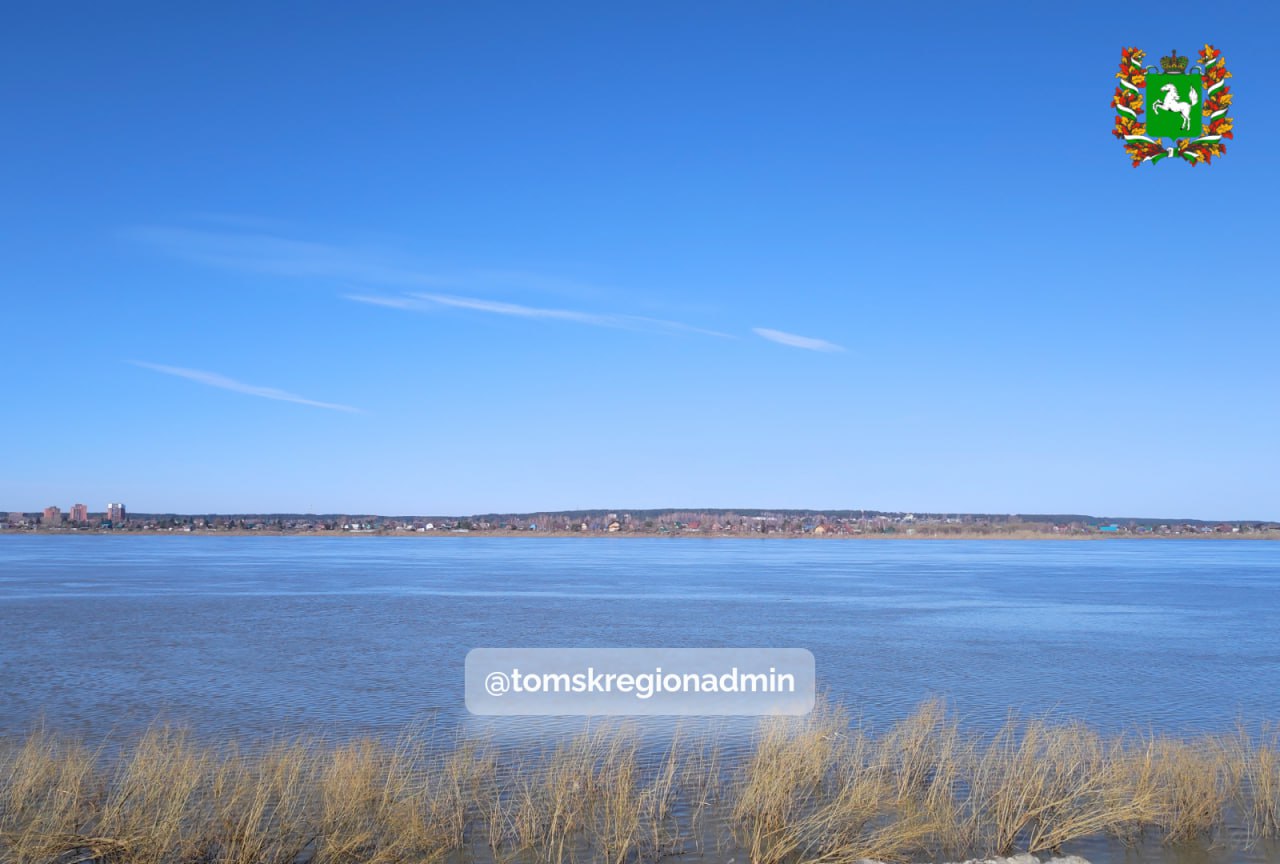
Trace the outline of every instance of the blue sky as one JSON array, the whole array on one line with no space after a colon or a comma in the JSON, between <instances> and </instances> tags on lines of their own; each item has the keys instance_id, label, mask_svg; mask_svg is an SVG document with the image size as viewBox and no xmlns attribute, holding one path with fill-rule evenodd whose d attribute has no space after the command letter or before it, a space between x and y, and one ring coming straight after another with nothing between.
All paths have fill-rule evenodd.
<instances>
[{"instance_id":1,"label":"blue sky","mask_svg":"<svg viewBox=\"0 0 1280 864\"><path fill-rule=\"evenodd\" d=\"M6 133L0 141L5 423L0 424L0 509L124 501L135 511L456 513L589 507L809 507L1280 519L1277 255L1277 10L1269 4L1212 4L526 3L228 4L31 4L11 10L0 38ZM1219 46L1232 73L1238 138L1212 166L1132 166L1110 132L1110 99L1121 46L1191 54L1207 41Z\"/></svg>"}]
</instances>

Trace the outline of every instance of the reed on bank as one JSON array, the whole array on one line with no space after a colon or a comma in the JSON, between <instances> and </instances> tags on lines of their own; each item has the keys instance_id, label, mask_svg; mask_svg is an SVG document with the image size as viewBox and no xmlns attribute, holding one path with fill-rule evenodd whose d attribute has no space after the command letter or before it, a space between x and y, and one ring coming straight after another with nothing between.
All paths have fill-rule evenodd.
<instances>
[{"instance_id":1,"label":"reed on bank","mask_svg":"<svg viewBox=\"0 0 1280 864\"><path fill-rule=\"evenodd\" d=\"M1280 838L1280 737L1245 733L1189 739L1139 733L1106 738L1080 724L1012 718L992 734L968 733L935 701L877 736L835 708L821 705L810 717L763 721L745 755L726 761L714 736L679 736L657 747L623 726L603 726L535 752L512 751L484 741L458 740L444 745L414 731L393 742L296 740L250 750L201 743L179 730L154 728L124 748L97 752L39 727L23 738L0 742L0 863L63 864L93 861L145 864L342 864L440 861L464 849L473 860L549 862L651 862L713 842L760 864L845 862L1054 851L1079 839L1107 835L1129 843L1220 842L1229 824L1249 842Z\"/></svg>"}]
</instances>

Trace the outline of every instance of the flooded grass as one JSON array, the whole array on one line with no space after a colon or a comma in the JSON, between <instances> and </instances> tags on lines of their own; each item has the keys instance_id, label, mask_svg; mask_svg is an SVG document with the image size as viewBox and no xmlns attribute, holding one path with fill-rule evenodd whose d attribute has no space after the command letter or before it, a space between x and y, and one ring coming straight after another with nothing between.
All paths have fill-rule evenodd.
<instances>
[{"instance_id":1,"label":"flooded grass","mask_svg":"<svg viewBox=\"0 0 1280 864\"><path fill-rule=\"evenodd\" d=\"M210 747L177 730L155 728L127 745L96 751L39 728L22 738L0 742L0 860L6 864L70 864L93 861L145 864L353 864L458 860L506 862L650 862L703 850L762 864L929 860L1058 851L1085 838L1111 837L1128 844L1268 844L1280 839L1280 738L1273 732L1184 739L1140 733L1106 738L1080 724L1011 718L992 734L967 733L940 703L932 702L881 734L872 734L829 705L806 718L764 720L744 755L726 761L716 736L679 736L657 747L623 725L606 725L535 751L512 752L475 739L441 743L415 730L394 741L292 741L245 751L232 744Z\"/></svg>"}]
</instances>

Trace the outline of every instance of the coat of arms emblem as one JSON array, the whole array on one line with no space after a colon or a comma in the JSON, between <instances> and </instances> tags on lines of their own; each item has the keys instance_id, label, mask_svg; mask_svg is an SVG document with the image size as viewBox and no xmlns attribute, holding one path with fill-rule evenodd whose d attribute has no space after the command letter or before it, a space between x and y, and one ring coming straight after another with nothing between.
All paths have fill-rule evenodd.
<instances>
[{"instance_id":1,"label":"coat of arms emblem","mask_svg":"<svg viewBox=\"0 0 1280 864\"><path fill-rule=\"evenodd\" d=\"M1193 166L1226 153L1224 139L1233 139L1232 120L1227 116L1232 97L1226 79L1233 76L1224 67L1221 52L1209 45L1199 52L1199 63L1188 69L1189 58L1174 51L1161 59L1161 69L1143 65L1144 52L1136 48L1123 48L1120 69L1116 76L1120 80L1111 103L1117 113L1112 134L1123 141L1135 167L1148 161L1154 164L1168 157L1180 157ZM1147 117L1143 118L1145 102Z\"/></svg>"}]
</instances>

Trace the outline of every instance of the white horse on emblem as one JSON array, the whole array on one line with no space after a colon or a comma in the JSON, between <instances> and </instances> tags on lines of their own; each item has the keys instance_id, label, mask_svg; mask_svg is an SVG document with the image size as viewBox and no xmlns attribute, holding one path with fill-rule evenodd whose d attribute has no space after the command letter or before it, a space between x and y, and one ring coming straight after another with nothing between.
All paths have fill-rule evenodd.
<instances>
[{"instance_id":1,"label":"white horse on emblem","mask_svg":"<svg viewBox=\"0 0 1280 864\"><path fill-rule=\"evenodd\" d=\"M1182 118L1181 129L1190 130L1190 111L1198 102L1197 90L1193 86L1189 91L1189 102L1183 102L1179 100L1176 86L1172 83L1166 83L1161 89L1165 95L1162 101L1153 101L1151 107L1152 114L1157 115L1162 110L1181 114Z\"/></svg>"}]
</instances>

